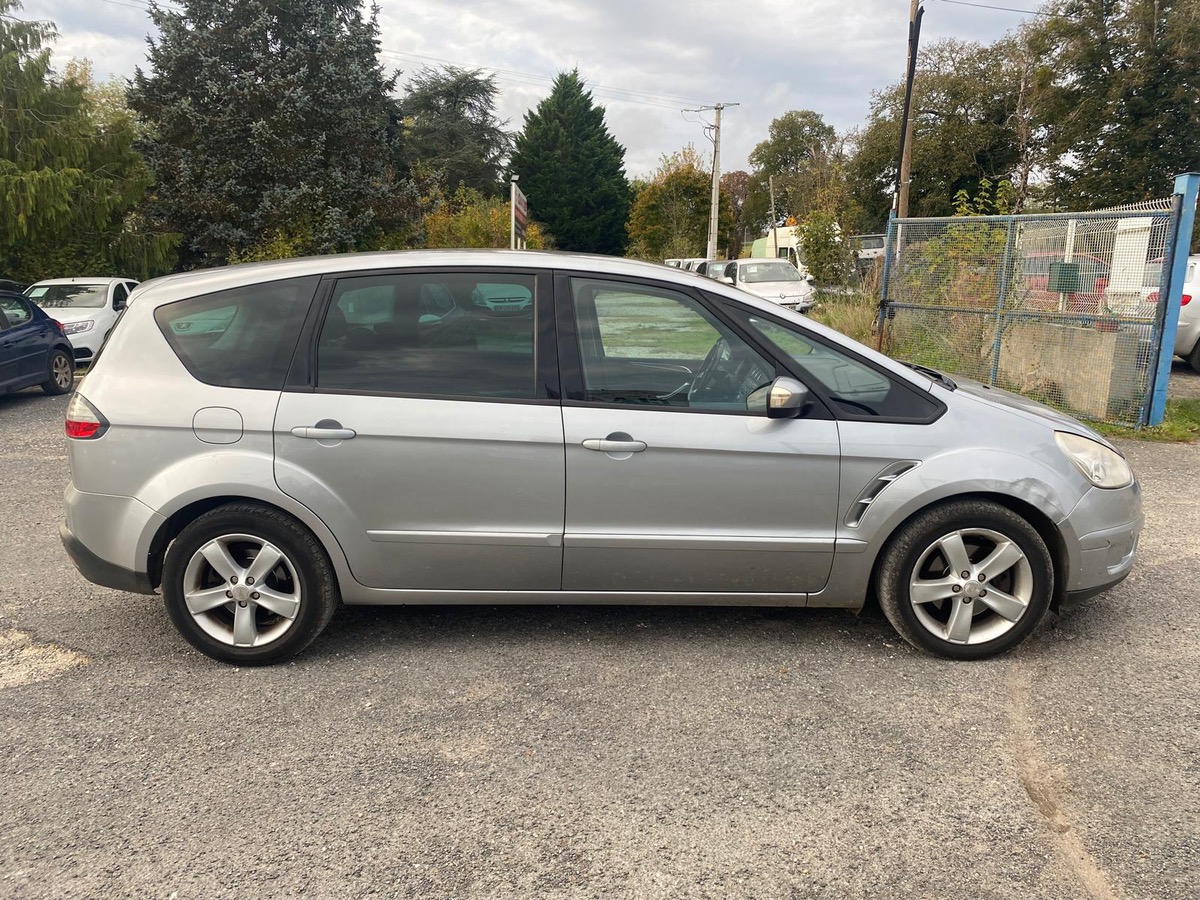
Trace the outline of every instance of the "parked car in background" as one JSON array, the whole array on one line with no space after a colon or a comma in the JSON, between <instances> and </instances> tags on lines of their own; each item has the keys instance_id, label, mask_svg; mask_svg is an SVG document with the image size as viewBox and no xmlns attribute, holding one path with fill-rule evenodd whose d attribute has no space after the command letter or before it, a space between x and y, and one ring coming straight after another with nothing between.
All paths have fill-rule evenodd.
<instances>
[{"instance_id":1,"label":"parked car in background","mask_svg":"<svg viewBox=\"0 0 1200 900\"><path fill-rule=\"evenodd\" d=\"M684 260L677 258L670 258L664 260L664 264L670 267L675 268L681 268L683 264Z\"/></svg>"},{"instance_id":2,"label":"parked car in background","mask_svg":"<svg viewBox=\"0 0 1200 900\"><path fill-rule=\"evenodd\" d=\"M139 282L126 278L81 278L46 279L26 288L25 295L61 323L74 348L74 358L77 363L90 364L126 305L130 293Z\"/></svg>"},{"instance_id":3,"label":"parked car in background","mask_svg":"<svg viewBox=\"0 0 1200 900\"><path fill-rule=\"evenodd\" d=\"M0 291L5 291L17 293L23 293L26 288L26 285L11 279L0 277Z\"/></svg>"},{"instance_id":4,"label":"parked car in background","mask_svg":"<svg viewBox=\"0 0 1200 900\"><path fill-rule=\"evenodd\" d=\"M148 594L161 587L168 615L186 640L205 653L234 664L269 664L301 651L326 627L340 603L710 603L859 608L875 592L890 622L912 644L951 658L977 659L1011 649L1034 630L1054 603L1101 593L1129 573L1142 521L1140 488L1124 458L1104 438L1070 417L1014 395L894 361L778 305L712 280L629 260L530 252L430 252L333 256L192 272L142 286L66 413L70 472L62 541L82 574L100 585ZM463 310L479 285L524 285L534 300L531 316L466 316L490 330L450 343L421 300L449 296ZM221 332L178 329L177 324L229 311Z\"/></svg>"},{"instance_id":5,"label":"parked car in background","mask_svg":"<svg viewBox=\"0 0 1200 900\"><path fill-rule=\"evenodd\" d=\"M696 273L714 279L719 278L724 272L727 265L730 261L725 259L717 259L715 260L707 260L699 264L695 269Z\"/></svg>"},{"instance_id":6,"label":"parked car in background","mask_svg":"<svg viewBox=\"0 0 1200 900\"><path fill-rule=\"evenodd\" d=\"M759 297L787 308L802 312L810 308L815 300L815 292L811 276L802 275L792 264L782 259L760 258L750 258L729 261L718 280L733 285Z\"/></svg>"},{"instance_id":7,"label":"parked car in background","mask_svg":"<svg viewBox=\"0 0 1200 900\"><path fill-rule=\"evenodd\" d=\"M1051 310L1060 309L1065 312L1093 315L1099 315L1108 311L1106 293L1110 278L1110 265L1104 260L1091 254L1075 253L1069 261L1065 259L1065 253L1057 251L1036 251L1023 254L1017 274L1016 300L1029 309Z\"/></svg>"},{"instance_id":8,"label":"parked car in background","mask_svg":"<svg viewBox=\"0 0 1200 900\"><path fill-rule=\"evenodd\" d=\"M699 265L705 262L705 258L686 258L681 261L681 268L687 271L695 272Z\"/></svg>"},{"instance_id":9,"label":"parked car in background","mask_svg":"<svg viewBox=\"0 0 1200 900\"><path fill-rule=\"evenodd\" d=\"M1193 370L1200 374L1200 255L1189 256L1184 285L1182 291L1179 319L1174 346L1174 353L1188 361Z\"/></svg>"},{"instance_id":10,"label":"parked car in background","mask_svg":"<svg viewBox=\"0 0 1200 900\"><path fill-rule=\"evenodd\" d=\"M40 385L47 394L64 394L73 386L74 367L72 348L60 324L23 296L15 292L0 291L0 394Z\"/></svg>"}]
</instances>

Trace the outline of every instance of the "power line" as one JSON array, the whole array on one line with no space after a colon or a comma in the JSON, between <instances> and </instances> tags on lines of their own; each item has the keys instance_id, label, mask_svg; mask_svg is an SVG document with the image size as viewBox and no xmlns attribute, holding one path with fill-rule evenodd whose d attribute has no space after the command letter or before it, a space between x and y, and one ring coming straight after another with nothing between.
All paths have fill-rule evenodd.
<instances>
[{"instance_id":1,"label":"power line","mask_svg":"<svg viewBox=\"0 0 1200 900\"><path fill-rule=\"evenodd\" d=\"M1046 18L1060 18L1078 20L1080 17L1061 13L1048 13L1035 10L1022 9L996 5L973 2L966 0L940 0L943 2L955 5L992 10L1003 11Z\"/></svg>"}]
</instances>

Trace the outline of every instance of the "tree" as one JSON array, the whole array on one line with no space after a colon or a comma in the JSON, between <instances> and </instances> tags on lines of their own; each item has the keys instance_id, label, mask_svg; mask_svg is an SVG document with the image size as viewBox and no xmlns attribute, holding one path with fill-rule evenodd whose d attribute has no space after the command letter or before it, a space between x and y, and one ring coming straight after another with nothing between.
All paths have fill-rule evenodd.
<instances>
[{"instance_id":1,"label":"tree","mask_svg":"<svg viewBox=\"0 0 1200 900\"><path fill-rule=\"evenodd\" d=\"M914 86L913 104L914 126L910 214L916 216L945 216L954 213L954 196L964 189L973 196L982 181L997 182L1011 177L1021 155L1012 122L1019 94L1017 73L994 48L955 40L933 42L921 55ZM865 231L882 231L890 208L897 164L903 85L899 82L874 96L869 121L861 134L849 175L853 194L863 211L858 227Z\"/></svg>"},{"instance_id":2,"label":"tree","mask_svg":"<svg viewBox=\"0 0 1200 900\"><path fill-rule=\"evenodd\" d=\"M702 256L706 248L711 202L711 167L690 144L682 151L663 157L659 167L634 200L628 224L631 253L636 257L655 260ZM731 204L726 196L720 205L725 219L719 218L719 228L723 223L727 232L732 219Z\"/></svg>"},{"instance_id":3,"label":"tree","mask_svg":"<svg viewBox=\"0 0 1200 900\"><path fill-rule=\"evenodd\" d=\"M747 218L759 226L768 224L770 205L769 178L774 176L776 216L781 220L791 216L800 218L812 208L815 193L814 164L829 153L837 138L835 130L825 122L820 114L811 110L792 110L771 121L767 139L756 145L748 158L754 169L752 184L747 201Z\"/></svg>"},{"instance_id":4,"label":"tree","mask_svg":"<svg viewBox=\"0 0 1200 900\"><path fill-rule=\"evenodd\" d=\"M430 248L508 248L510 244L510 207L508 201L486 196L471 188L460 188L453 197L441 203L424 217L425 247ZM552 244L536 222L529 222L526 231L526 245L528 249L546 249Z\"/></svg>"},{"instance_id":5,"label":"tree","mask_svg":"<svg viewBox=\"0 0 1200 900\"><path fill-rule=\"evenodd\" d=\"M624 148L611 136L605 123L604 109L595 105L577 71L559 73L549 96L525 116L523 129L516 139L511 169L520 178L520 186L529 201L531 213L544 223L561 249L620 255L626 246L626 226L630 205L630 192L624 169Z\"/></svg>"},{"instance_id":6,"label":"tree","mask_svg":"<svg viewBox=\"0 0 1200 900\"><path fill-rule=\"evenodd\" d=\"M303 254L370 248L412 216L410 188L398 174L398 114L389 94L396 78L386 76L379 62L376 17L364 18L357 0L245 0L234 5L216 0L181 0L182 8L152 6L151 17L161 36L149 44L150 72L136 71L129 103L146 121L150 133L142 145L158 183L153 212L184 236L188 265L221 264L233 253L253 252L255 246L276 241Z\"/></svg>"},{"instance_id":7,"label":"tree","mask_svg":"<svg viewBox=\"0 0 1200 900\"><path fill-rule=\"evenodd\" d=\"M0 215L0 268L22 281L67 274L157 274L172 263L174 241L172 236L147 234L140 227L133 212L145 193L150 175L132 148L135 134L131 116L118 104L104 110L92 101L96 89L86 65L73 64L61 78L51 72L49 42L56 36L52 24L24 21L11 14L20 9L16 0L0 0L0 196L5 214Z\"/></svg>"},{"instance_id":8,"label":"tree","mask_svg":"<svg viewBox=\"0 0 1200 900\"><path fill-rule=\"evenodd\" d=\"M1047 118L1050 123L1052 194L1058 202L1079 210L1134 202L1170 194L1173 175L1196 168L1200 138L1200 21L1195 0L1055 0L1048 8L1061 16L1043 21L1032 32L1031 41L1047 61L1045 69L1049 81Z\"/></svg>"},{"instance_id":9,"label":"tree","mask_svg":"<svg viewBox=\"0 0 1200 900\"><path fill-rule=\"evenodd\" d=\"M729 228L721 233L726 255L731 258L738 258L747 239L747 226L746 205L750 190L751 176L743 170L735 170L722 175L720 179L721 201L724 207L727 197L731 223Z\"/></svg>"},{"instance_id":10,"label":"tree","mask_svg":"<svg viewBox=\"0 0 1200 900\"><path fill-rule=\"evenodd\" d=\"M420 163L437 171L445 191L452 192L463 186L490 196L499 196L503 190L504 165L512 146L512 136L504 130L505 123L496 118L494 112L497 89L493 75L485 76L478 70L466 70L448 66L440 71L425 67L412 78L400 107L404 122L403 156L410 166Z\"/></svg>"}]
</instances>

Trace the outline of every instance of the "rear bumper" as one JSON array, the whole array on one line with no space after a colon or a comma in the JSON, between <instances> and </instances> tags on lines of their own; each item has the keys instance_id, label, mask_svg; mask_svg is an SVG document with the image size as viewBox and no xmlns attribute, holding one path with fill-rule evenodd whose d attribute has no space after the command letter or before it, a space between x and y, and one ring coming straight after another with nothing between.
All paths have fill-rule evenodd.
<instances>
[{"instance_id":1,"label":"rear bumper","mask_svg":"<svg viewBox=\"0 0 1200 900\"><path fill-rule=\"evenodd\" d=\"M60 529L60 536L69 556L84 577L97 584L121 590L143 593L154 593L148 568L150 542L165 521L164 517L134 498L78 491L70 482L64 493L65 519Z\"/></svg>"},{"instance_id":2,"label":"rear bumper","mask_svg":"<svg viewBox=\"0 0 1200 900\"><path fill-rule=\"evenodd\" d=\"M102 586L128 592L147 594L154 594L148 573L135 572L102 559L87 548L71 531L64 522L60 527L60 537L68 555L81 574L89 581Z\"/></svg>"}]
</instances>

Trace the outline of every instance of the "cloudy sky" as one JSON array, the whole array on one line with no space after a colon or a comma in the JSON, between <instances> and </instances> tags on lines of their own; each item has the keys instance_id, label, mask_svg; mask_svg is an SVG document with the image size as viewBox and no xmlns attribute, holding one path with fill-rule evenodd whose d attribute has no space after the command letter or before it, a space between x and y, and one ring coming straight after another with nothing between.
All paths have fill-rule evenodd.
<instances>
[{"instance_id":1,"label":"cloudy sky","mask_svg":"<svg viewBox=\"0 0 1200 900\"><path fill-rule=\"evenodd\" d=\"M747 168L747 155L766 135L770 120L789 109L812 108L841 130L863 123L872 91L900 79L904 68L909 0L690 0L380 0L383 58L388 66L406 73L446 63L495 71L501 91L499 113L518 131L525 112L546 95L555 72L577 67L606 111L610 130L627 149L626 164L630 176L652 172L660 156L692 143L705 152L711 151L698 114L684 109L717 102L741 104L725 112L721 170ZM51 19L57 24L56 64L78 55L92 59L98 77L130 76L136 66L144 66L148 30L147 0L24 0L23 17ZM926 0L922 42L948 37L988 42L1019 25L1027 16L942 0ZM975 0L986 5L1035 9L1039 0Z\"/></svg>"}]
</instances>

